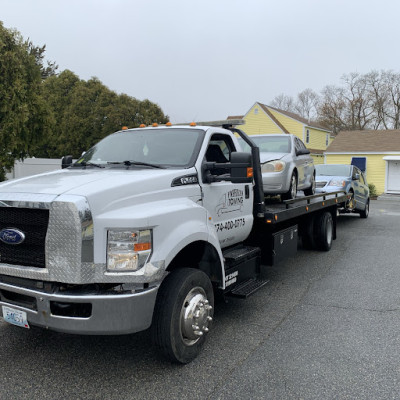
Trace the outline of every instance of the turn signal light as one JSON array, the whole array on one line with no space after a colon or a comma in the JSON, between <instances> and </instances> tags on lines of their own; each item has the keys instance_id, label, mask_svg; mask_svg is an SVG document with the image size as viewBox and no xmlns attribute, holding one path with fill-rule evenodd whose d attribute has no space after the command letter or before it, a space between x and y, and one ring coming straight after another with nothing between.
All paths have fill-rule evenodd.
<instances>
[{"instance_id":1,"label":"turn signal light","mask_svg":"<svg viewBox=\"0 0 400 400\"><path fill-rule=\"evenodd\" d=\"M151 248L151 243L147 242L148 243L135 243L134 246L134 251L136 252L150 250Z\"/></svg>"},{"instance_id":2,"label":"turn signal light","mask_svg":"<svg viewBox=\"0 0 400 400\"><path fill-rule=\"evenodd\" d=\"M249 178L253 177L253 169L252 167L248 167L247 170L247 178Z\"/></svg>"}]
</instances>

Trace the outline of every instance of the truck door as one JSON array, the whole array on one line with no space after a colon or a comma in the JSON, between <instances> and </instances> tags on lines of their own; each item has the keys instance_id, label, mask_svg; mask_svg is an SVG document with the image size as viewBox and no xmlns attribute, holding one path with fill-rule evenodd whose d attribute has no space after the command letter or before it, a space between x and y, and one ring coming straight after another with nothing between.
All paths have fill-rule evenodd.
<instances>
[{"instance_id":1,"label":"truck door","mask_svg":"<svg viewBox=\"0 0 400 400\"><path fill-rule=\"evenodd\" d=\"M253 192L251 183L234 184L229 181L222 181L209 183L205 183L202 176L201 184L203 195L203 205L208 211L212 219L221 247L226 247L245 240L251 231L253 220ZM236 150L232 139L229 135L219 134L213 134L209 142L203 162L210 161L221 163L228 163L232 152ZM230 176L230 170L217 168L211 174L222 177Z\"/></svg>"}]
</instances>

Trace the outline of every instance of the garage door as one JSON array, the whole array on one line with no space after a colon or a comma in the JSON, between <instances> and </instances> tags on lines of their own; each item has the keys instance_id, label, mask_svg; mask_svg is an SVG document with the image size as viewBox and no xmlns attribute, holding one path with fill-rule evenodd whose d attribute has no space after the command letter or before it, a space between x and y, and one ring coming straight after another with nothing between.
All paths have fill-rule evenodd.
<instances>
[{"instance_id":1,"label":"garage door","mask_svg":"<svg viewBox=\"0 0 400 400\"><path fill-rule=\"evenodd\" d=\"M388 174L387 191L390 192L396 192L400 193L400 159L399 161L395 161L391 160L392 161L387 161L388 163Z\"/></svg>"}]
</instances>

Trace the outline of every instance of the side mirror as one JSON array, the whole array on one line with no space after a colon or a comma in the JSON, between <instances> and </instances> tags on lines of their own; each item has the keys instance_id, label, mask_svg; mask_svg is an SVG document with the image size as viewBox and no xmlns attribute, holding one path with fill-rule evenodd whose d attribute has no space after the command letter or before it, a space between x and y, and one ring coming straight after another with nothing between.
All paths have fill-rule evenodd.
<instances>
[{"instance_id":1,"label":"side mirror","mask_svg":"<svg viewBox=\"0 0 400 400\"><path fill-rule=\"evenodd\" d=\"M252 159L252 155L248 153L244 152L232 152L231 155L231 183L251 183L253 179Z\"/></svg>"},{"instance_id":2,"label":"side mirror","mask_svg":"<svg viewBox=\"0 0 400 400\"><path fill-rule=\"evenodd\" d=\"M359 180L360 178L360 174L356 173L354 177L353 176L353 180Z\"/></svg>"},{"instance_id":3,"label":"side mirror","mask_svg":"<svg viewBox=\"0 0 400 400\"><path fill-rule=\"evenodd\" d=\"M73 159L72 155L69 155L62 157L61 164L62 169L69 167L72 163Z\"/></svg>"},{"instance_id":4,"label":"side mirror","mask_svg":"<svg viewBox=\"0 0 400 400\"><path fill-rule=\"evenodd\" d=\"M306 149L299 149L297 150L296 151L296 155L306 155L310 154L310 150Z\"/></svg>"}]
</instances>

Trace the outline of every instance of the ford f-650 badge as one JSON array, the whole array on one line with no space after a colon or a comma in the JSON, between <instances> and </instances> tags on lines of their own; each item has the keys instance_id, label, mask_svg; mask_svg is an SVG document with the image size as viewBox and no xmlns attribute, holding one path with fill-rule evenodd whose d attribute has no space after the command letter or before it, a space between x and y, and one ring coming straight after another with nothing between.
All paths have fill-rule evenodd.
<instances>
[{"instance_id":1,"label":"ford f-650 badge","mask_svg":"<svg viewBox=\"0 0 400 400\"><path fill-rule=\"evenodd\" d=\"M16 245L22 243L25 239L25 234L21 231L17 229L13 228L5 228L7 229L2 229L0 232L0 240L5 243L7 244L11 244Z\"/></svg>"}]
</instances>

